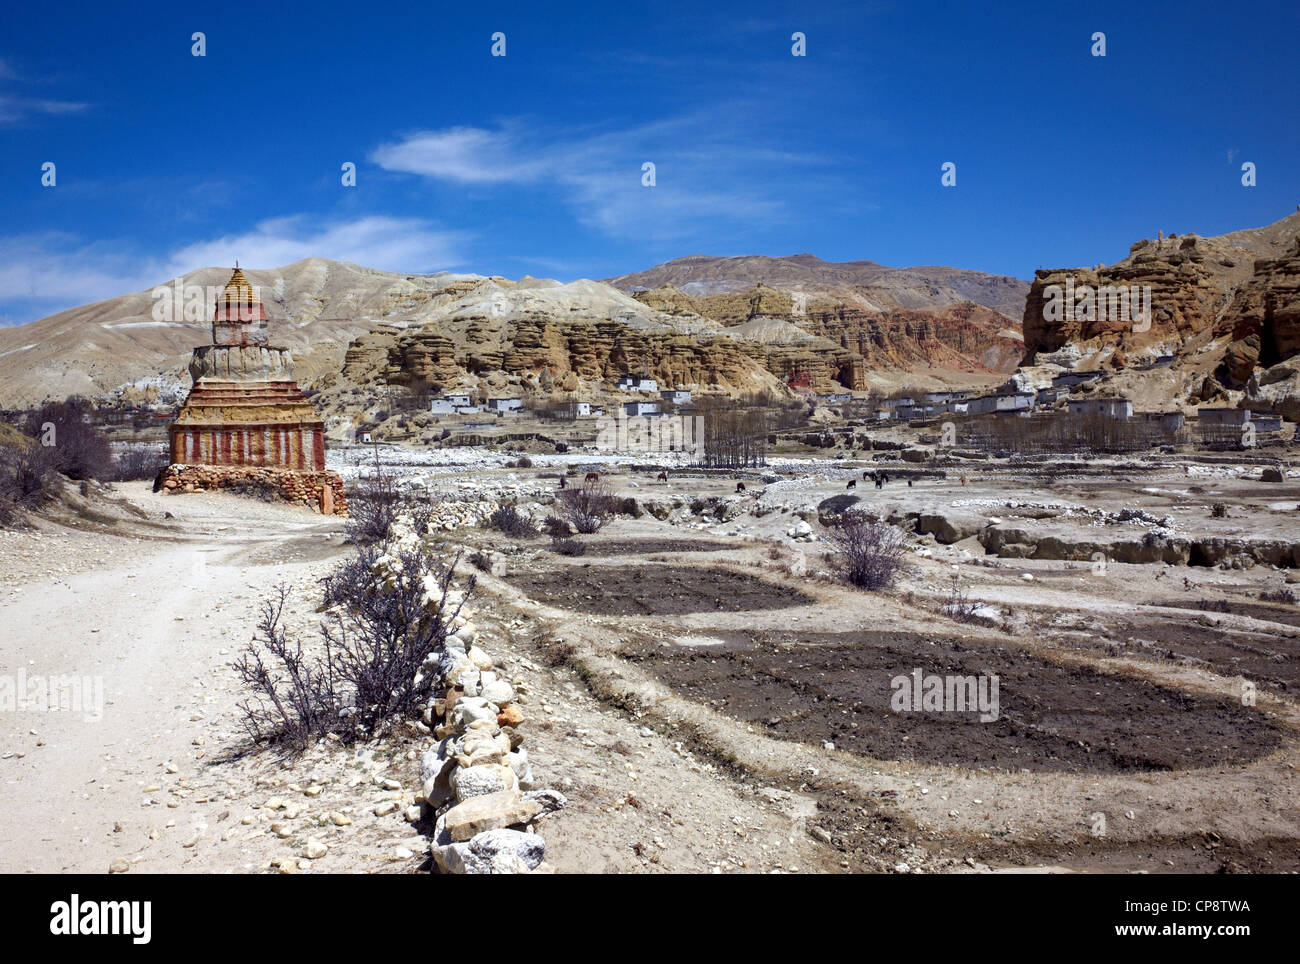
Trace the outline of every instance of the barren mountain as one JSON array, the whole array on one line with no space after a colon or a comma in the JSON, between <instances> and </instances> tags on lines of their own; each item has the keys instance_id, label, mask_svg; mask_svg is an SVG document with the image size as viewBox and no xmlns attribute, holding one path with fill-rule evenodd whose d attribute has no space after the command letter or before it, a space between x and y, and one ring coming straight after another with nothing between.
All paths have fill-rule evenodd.
<instances>
[{"instance_id":1,"label":"barren mountain","mask_svg":"<svg viewBox=\"0 0 1300 964\"><path fill-rule=\"evenodd\" d=\"M960 300L955 284L975 285L985 276L948 270L954 286L905 272L913 288L894 290L886 308L840 280L869 274L886 279L894 270L867 262L835 266L801 255L794 259L732 259L778 264L816 277L799 303L809 310L797 316L791 294L771 287L693 298L661 288L667 299L634 297L605 282L491 278L465 274L404 275L314 257L276 269L244 269L269 314L271 343L292 350L298 380L305 388L421 383L433 388L598 392L623 373L656 375L666 385L725 391L777 390L793 378L817 390L867 389L872 368L896 373L921 368L981 373L1000 372L1021 352L1013 326L994 311ZM185 369L192 347L208 342L214 298L229 277L229 267L209 267L147 290L68 310L24 326L0 330L0 405L14 407L73 394L165 403L189 387ZM745 324L756 317L786 321L805 334L775 340ZM903 307L927 299L944 301L939 310Z\"/></svg>"},{"instance_id":2,"label":"barren mountain","mask_svg":"<svg viewBox=\"0 0 1300 964\"><path fill-rule=\"evenodd\" d=\"M70 309L20 327L0 328L0 406L11 407L74 394L96 397L114 395L141 400L170 396L189 388L186 367L193 347L211 341L211 319L216 296L230 276L230 267L207 267L170 281L159 279L174 303L170 312L154 288ZM312 257L274 270L244 269L268 311L272 343L292 350L299 380L305 384L322 374L339 369L349 340L383 321L406 321L420 317L431 306L484 279L477 276L447 274L403 275ZM204 300L186 307L186 299L198 289Z\"/></svg>"},{"instance_id":3,"label":"barren mountain","mask_svg":"<svg viewBox=\"0 0 1300 964\"><path fill-rule=\"evenodd\" d=\"M941 266L894 268L871 261L826 262L809 253L785 257L747 256L725 258L697 255L676 259L643 271L607 279L608 283L626 292L672 286L695 298L741 292L762 284L791 293L851 304L868 311L932 310L967 301L990 308L1017 323L1021 317L1029 283L1015 278Z\"/></svg>"}]
</instances>

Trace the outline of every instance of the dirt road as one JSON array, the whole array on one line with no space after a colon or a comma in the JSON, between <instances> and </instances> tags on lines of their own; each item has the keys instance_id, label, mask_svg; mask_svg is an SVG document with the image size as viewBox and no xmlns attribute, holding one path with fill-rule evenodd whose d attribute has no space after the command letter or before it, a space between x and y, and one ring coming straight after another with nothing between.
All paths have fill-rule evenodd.
<instances>
[{"instance_id":1,"label":"dirt road","mask_svg":"<svg viewBox=\"0 0 1300 964\"><path fill-rule=\"evenodd\" d=\"M232 658L249 637L261 591L278 583L308 585L341 549L341 523L293 509L225 499L165 500L136 485L128 497L164 526L153 540L98 534L98 540L122 541L109 564L64 576L60 571L78 568L77 543L52 532L33 536L46 552L6 552L6 571L28 580L0 598L0 673L13 689L12 706L0 706L0 782L3 786L1 872L105 871L114 859L127 859L152 872L172 871L200 858L206 870L240 869L247 861L233 848L216 859L194 840L206 835L225 783L208 764L238 727ZM24 563L46 571L21 572Z\"/></svg>"}]
</instances>

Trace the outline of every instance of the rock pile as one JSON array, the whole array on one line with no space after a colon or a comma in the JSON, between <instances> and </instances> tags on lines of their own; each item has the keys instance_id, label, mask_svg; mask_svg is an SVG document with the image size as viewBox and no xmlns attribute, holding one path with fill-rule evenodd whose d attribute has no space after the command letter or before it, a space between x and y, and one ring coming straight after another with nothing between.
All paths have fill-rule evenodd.
<instances>
[{"instance_id":1,"label":"rock pile","mask_svg":"<svg viewBox=\"0 0 1300 964\"><path fill-rule=\"evenodd\" d=\"M337 473L330 471L296 471L267 467L242 467L172 464L163 469L155 479L154 490L170 494L225 490L241 493L261 494L318 510L324 514L346 516L348 511L342 478Z\"/></svg>"},{"instance_id":2,"label":"rock pile","mask_svg":"<svg viewBox=\"0 0 1300 964\"><path fill-rule=\"evenodd\" d=\"M477 641L478 632L460 598L449 594L446 606L461 608L450 621L445 650L428 658L421 672L437 674L441 694L426 707L425 720L438 740L423 755L420 772L422 786L418 800L423 816L437 814L430 848L436 868L446 874L489 874L547 872L545 840L535 831L536 820L563 807L566 799L557 791L536 788L521 729L526 685L521 677L509 678ZM391 567L394 558L386 555L375 562L377 568Z\"/></svg>"}]
</instances>

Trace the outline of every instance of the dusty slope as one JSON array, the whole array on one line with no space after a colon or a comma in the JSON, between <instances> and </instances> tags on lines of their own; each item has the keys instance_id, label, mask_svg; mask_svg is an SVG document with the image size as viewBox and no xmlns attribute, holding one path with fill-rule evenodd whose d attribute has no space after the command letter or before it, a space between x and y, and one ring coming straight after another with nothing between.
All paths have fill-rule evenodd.
<instances>
[{"instance_id":1,"label":"dusty slope","mask_svg":"<svg viewBox=\"0 0 1300 964\"><path fill-rule=\"evenodd\" d=\"M71 309L22 326L0 329L0 406L8 407L78 393L95 396L121 391L131 398L148 398L160 391L174 394L189 386L185 371L193 346L210 342L212 309L216 293L230 279L230 267L210 267L193 271L179 279L182 284L214 288L202 309L157 319L153 315L158 303L150 289ZM404 275L313 257L274 270L244 269L266 307L270 320L272 343L291 349L295 357L299 381L307 382L325 371L337 371L348 342L380 321L400 322L421 316L431 306L449 300L448 296L482 280L477 275ZM159 285L174 286L177 280L159 279Z\"/></svg>"},{"instance_id":2,"label":"dusty slope","mask_svg":"<svg viewBox=\"0 0 1300 964\"><path fill-rule=\"evenodd\" d=\"M1028 283L1018 279L943 266L891 267L871 261L826 262L809 253L782 257L761 256L719 257L697 255L676 259L648 269L607 279L608 283L625 291L671 285L694 297L749 290L761 283L787 291L856 302L866 310L887 311L893 309L931 310L967 300L990 308L1017 322L1021 316Z\"/></svg>"}]
</instances>

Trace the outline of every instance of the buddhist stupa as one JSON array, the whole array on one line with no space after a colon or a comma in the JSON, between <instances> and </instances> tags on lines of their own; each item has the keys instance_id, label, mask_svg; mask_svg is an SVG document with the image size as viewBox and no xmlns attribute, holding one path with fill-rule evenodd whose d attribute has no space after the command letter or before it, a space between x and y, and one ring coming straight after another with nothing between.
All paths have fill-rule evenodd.
<instances>
[{"instance_id":1,"label":"buddhist stupa","mask_svg":"<svg viewBox=\"0 0 1300 964\"><path fill-rule=\"evenodd\" d=\"M216 303L212 325L212 344L195 347L188 368L194 384L170 430L171 466L160 476L159 485L186 491L224 487L247 477L247 473L185 472L189 469L278 469L303 476L277 480L281 489L297 498L304 491L309 502L317 498L323 511L336 512L342 508L342 484L335 473L325 473L325 441L323 424L293 378L293 360L289 349L268 345L268 317L256 290L237 266Z\"/></svg>"}]
</instances>

